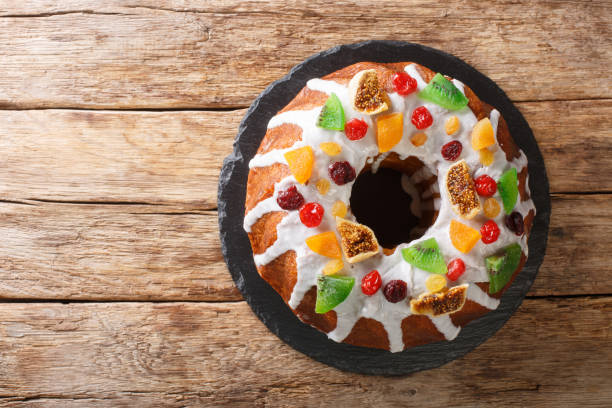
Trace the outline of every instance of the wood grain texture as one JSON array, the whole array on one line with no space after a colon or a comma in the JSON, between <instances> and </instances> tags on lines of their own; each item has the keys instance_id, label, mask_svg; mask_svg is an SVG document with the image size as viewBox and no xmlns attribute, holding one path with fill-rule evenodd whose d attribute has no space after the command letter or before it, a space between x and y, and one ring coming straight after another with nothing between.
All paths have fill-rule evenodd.
<instances>
[{"instance_id":1,"label":"wood grain texture","mask_svg":"<svg viewBox=\"0 0 612 408\"><path fill-rule=\"evenodd\" d=\"M4 155L0 158L0 199L9 200L39 199L61 201L106 202L132 202L179 205L186 209L216 209L217 182L223 158L228 155L244 110L223 112L197 111L175 112L141 112L50 110L0 111L0 147ZM612 170L611 158L612 99L594 101L566 101L523 103L518 104L532 128L543 154L553 192L612 191L612 178L600 176Z\"/></svg>"},{"instance_id":2,"label":"wood grain texture","mask_svg":"<svg viewBox=\"0 0 612 408\"><path fill-rule=\"evenodd\" d=\"M145 205L96 205L25 202L29 204L0 203L0 236L4 237L0 250L0 297L7 298L97 300L176 300L232 301L241 299L222 258L218 233L217 214L213 211L184 211L181 207ZM603 277L610 274L610 263L600 255L612 247L612 209L607 195L553 195L548 251L530 296L602 294L612 294L612 281Z\"/></svg>"},{"instance_id":3,"label":"wood grain texture","mask_svg":"<svg viewBox=\"0 0 612 408\"><path fill-rule=\"evenodd\" d=\"M612 380L608 374L612 353L611 333L612 317L612 297L590 299L528 299L501 331L474 352L443 367L405 377L385 377L348 374L315 362L290 348L268 332L243 302L208 304L186 303L148 304L3 304L0 310L0 348L2 355L0 394L3 401L19 407L35 402L40 406L60 395L63 406L75 406L106 398L104 403L179 406L340 406L472 406L488 404L495 406L604 406L612 403ZM441 392L442 385L453 392Z\"/></svg>"},{"instance_id":4,"label":"wood grain texture","mask_svg":"<svg viewBox=\"0 0 612 408\"><path fill-rule=\"evenodd\" d=\"M331 13L329 3L323 0L286 2L279 0L265 2L229 0L216 1L148 0L120 1L68 0L61 3L40 0L27 2L5 2L0 8L0 43L2 47L3 74L0 78L0 106L15 108L47 107L146 108L246 106L270 83L284 75L307 56L336 45L370 39L406 40L438 48L459 56L493 79L515 100L543 100L608 98L612 90L608 68L612 62L612 9L606 1L577 2L573 1L523 1L491 3L455 0L443 3L426 0L405 3L389 0L377 2L375 7L365 0L335 2Z\"/></svg>"}]
</instances>

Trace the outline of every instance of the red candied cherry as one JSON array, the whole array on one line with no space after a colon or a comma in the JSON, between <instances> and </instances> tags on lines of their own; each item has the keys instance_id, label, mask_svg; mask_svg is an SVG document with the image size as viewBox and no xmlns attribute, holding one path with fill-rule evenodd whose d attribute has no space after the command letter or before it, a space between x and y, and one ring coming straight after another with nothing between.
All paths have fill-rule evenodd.
<instances>
[{"instance_id":1,"label":"red candied cherry","mask_svg":"<svg viewBox=\"0 0 612 408\"><path fill-rule=\"evenodd\" d=\"M410 94L417 90L417 82L415 79L405 72L399 72L394 75L392 79L395 90L399 95L405 96Z\"/></svg>"},{"instance_id":2,"label":"red candied cherry","mask_svg":"<svg viewBox=\"0 0 612 408\"><path fill-rule=\"evenodd\" d=\"M459 258L456 258L449 262L447 266L448 271L446 276L450 281L455 281L464 273L466 268L463 260Z\"/></svg>"},{"instance_id":3,"label":"red candied cherry","mask_svg":"<svg viewBox=\"0 0 612 408\"><path fill-rule=\"evenodd\" d=\"M497 185L494 179L487 175L482 175L474 180L475 182L476 189L479 195L485 197L490 197L494 195L497 190Z\"/></svg>"},{"instance_id":4,"label":"red candied cherry","mask_svg":"<svg viewBox=\"0 0 612 408\"><path fill-rule=\"evenodd\" d=\"M277 196L277 203L282 209L290 211L299 209L304 203L304 198L301 193L300 194L295 185L285 190L280 192Z\"/></svg>"},{"instance_id":5,"label":"red candied cherry","mask_svg":"<svg viewBox=\"0 0 612 408\"><path fill-rule=\"evenodd\" d=\"M392 280L386 284L383 290L384 295L387 300L392 303L396 303L406 298L407 294L407 283L402 280Z\"/></svg>"},{"instance_id":6,"label":"red candied cherry","mask_svg":"<svg viewBox=\"0 0 612 408\"><path fill-rule=\"evenodd\" d=\"M368 124L364 121L360 119L355 118L346 123L345 127L345 131L346 137L350 140L354 141L362 139L366 135L368 128Z\"/></svg>"},{"instance_id":7,"label":"red candied cherry","mask_svg":"<svg viewBox=\"0 0 612 408\"><path fill-rule=\"evenodd\" d=\"M306 226L310 228L317 227L321 223L323 216L324 212L324 208L319 204L315 202L311 202L303 205L300 209L299 214L301 222Z\"/></svg>"},{"instance_id":8,"label":"red candied cherry","mask_svg":"<svg viewBox=\"0 0 612 408\"><path fill-rule=\"evenodd\" d=\"M492 220L488 220L490 221L485 222L481 228L480 231L482 241L486 244L494 243L498 238L500 234L500 230L497 224Z\"/></svg>"},{"instance_id":9,"label":"red candied cherry","mask_svg":"<svg viewBox=\"0 0 612 408\"><path fill-rule=\"evenodd\" d=\"M334 162L329 166L328 171L330 178L338 185L343 185L352 181L355 179L356 175L354 168L346 161L342 162Z\"/></svg>"},{"instance_id":10,"label":"red candied cherry","mask_svg":"<svg viewBox=\"0 0 612 408\"><path fill-rule=\"evenodd\" d=\"M371 296L378 291L382 284L381 276L377 270L373 270L362 278L361 287L363 293L368 296Z\"/></svg>"},{"instance_id":11,"label":"red candied cherry","mask_svg":"<svg viewBox=\"0 0 612 408\"><path fill-rule=\"evenodd\" d=\"M426 107L422 106L417 108L413 111L411 121L417 129L421 130L426 128L432 125L433 119L429 111Z\"/></svg>"},{"instance_id":12,"label":"red candied cherry","mask_svg":"<svg viewBox=\"0 0 612 408\"><path fill-rule=\"evenodd\" d=\"M524 231L524 222L523 218L521 214L515 211L513 212L505 218L505 225L513 232L518 236L523 235Z\"/></svg>"},{"instance_id":13,"label":"red candied cherry","mask_svg":"<svg viewBox=\"0 0 612 408\"><path fill-rule=\"evenodd\" d=\"M441 154L444 159L448 161L453 161L457 159L460 155L462 151L462 146L461 142L457 141L452 141L442 146L441 150Z\"/></svg>"}]
</instances>

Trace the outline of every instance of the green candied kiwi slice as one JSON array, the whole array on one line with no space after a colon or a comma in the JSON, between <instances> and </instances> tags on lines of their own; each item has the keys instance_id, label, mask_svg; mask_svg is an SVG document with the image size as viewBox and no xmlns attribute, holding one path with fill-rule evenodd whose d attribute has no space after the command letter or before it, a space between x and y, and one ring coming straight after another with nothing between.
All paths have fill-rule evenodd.
<instances>
[{"instance_id":1,"label":"green candied kiwi slice","mask_svg":"<svg viewBox=\"0 0 612 408\"><path fill-rule=\"evenodd\" d=\"M317 295L315 308L315 312L319 314L326 313L334 308L344 301L349 295L355 283L355 278L346 276L334 275L320 275L317 280Z\"/></svg>"},{"instance_id":2,"label":"green candied kiwi slice","mask_svg":"<svg viewBox=\"0 0 612 408\"><path fill-rule=\"evenodd\" d=\"M489 293L492 294L499 292L508 282L518 267L520 262L522 251L520 245L516 243L508 246L504 249L504 254L500 255L495 255L485 258L485 263L490 282L489 289Z\"/></svg>"},{"instance_id":3,"label":"green candied kiwi slice","mask_svg":"<svg viewBox=\"0 0 612 408\"><path fill-rule=\"evenodd\" d=\"M317 121L317 126L325 129L343 131L345 127L345 114L341 102L335 93L331 93L321 111Z\"/></svg>"},{"instance_id":4,"label":"green candied kiwi slice","mask_svg":"<svg viewBox=\"0 0 612 408\"><path fill-rule=\"evenodd\" d=\"M464 108L469 102L466 96L450 81L438 72L423 90L419 92L418 96L422 99L432 102L445 108L451 110L458 110Z\"/></svg>"},{"instance_id":5,"label":"green candied kiwi slice","mask_svg":"<svg viewBox=\"0 0 612 408\"><path fill-rule=\"evenodd\" d=\"M447 274L447 267L436 240L432 238L429 239L413 245L407 248L402 249L402 255L404 260L409 263L418 268L431 273L442 274Z\"/></svg>"},{"instance_id":6,"label":"green candied kiwi slice","mask_svg":"<svg viewBox=\"0 0 612 408\"><path fill-rule=\"evenodd\" d=\"M516 168L512 168L502 174L497 183L498 188L500 195L502 199L504 210L506 214L510 214L512 211L517 201L518 195L518 181L517 172Z\"/></svg>"}]
</instances>

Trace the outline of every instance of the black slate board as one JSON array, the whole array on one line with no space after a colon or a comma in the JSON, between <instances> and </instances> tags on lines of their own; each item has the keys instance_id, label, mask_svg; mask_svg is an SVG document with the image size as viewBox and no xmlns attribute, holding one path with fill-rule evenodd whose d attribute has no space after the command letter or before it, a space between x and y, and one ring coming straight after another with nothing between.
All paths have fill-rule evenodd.
<instances>
[{"instance_id":1,"label":"black slate board","mask_svg":"<svg viewBox=\"0 0 612 408\"><path fill-rule=\"evenodd\" d=\"M292 69L288 75L272 84L254 101L242 121L234 145L234 152L225 159L219 180L218 203L220 231L223 254L235 283L254 312L270 330L290 346L316 360L343 370L360 373L386 375L403 375L440 366L464 355L486 340L501 328L519 306L532 284L543 259L547 241L550 210L549 185L542 156L529 126L518 110L494 82L457 57L422 45L395 41L367 41L361 43L338 46L310 57ZM529 242L529 256L527 264L504 295L499 308L468 324L453 342L443 341L413 348L397 353L336 343L328 339L325 334L299 321L280 297L258 274L255 267L248 238L242 227L249 161L254 155L266 131L268 121L301 90L309 79L321 77L346 66L361 61L388 62L413 61L458 79L472 88L479 97L499 110L508 123L512 136L529 159L530 188L537 212Z\"/></svg>"}]
</instances>

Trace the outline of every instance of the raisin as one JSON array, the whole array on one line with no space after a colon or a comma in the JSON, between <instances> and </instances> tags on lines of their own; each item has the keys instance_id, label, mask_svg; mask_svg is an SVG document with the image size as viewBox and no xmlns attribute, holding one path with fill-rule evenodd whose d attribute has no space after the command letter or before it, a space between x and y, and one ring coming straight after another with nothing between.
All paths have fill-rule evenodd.
<instances>
[{"instance_id":1,"label":"raisin","mask_svg":"<svg viewBox=\"0 0 612 408\"><path fill-rule=\"evenodd\" d=\"M335 162L330 165L328 169L329 175L332 180L338 185L343 185L348 183L352 181L356 178L356 174L354 169L348 162L344 161L345 162Z\"/></svg>"},{"instance_id":2,"label":"raisin","mask_svg":"<svg viewBox=\"0 0 612 408\"><path fill-rule=\"evenodd\" d=\"M460 155L462 151L462 146L461 142L457 141L452 141L442 146L441 150L441 154L444 159L448 161L453 161L457 159Z\"/></svg>"},{"instance_id":3,"label":"raisin","mask_svg":"<svg viewBox=\"0 0 612 408\"><path fill-rule=\"evenodd\" d=\"M385 285L383 292L385 297L389 302L394 303L401 301L406 298L407 294L407 283L402 280L392 280Z\"/></svg>"},{"instance_id":4,"label":"raisin","mask_svg":"<svg viewBox=\"0 0 612 408\"><path fill-rule=\"evenodd\" d=\"M286 190L279 192L277 196L277 203L282 209L290 211L299 209L304 203L304 198L300 192L298 191L296 186L292 186Z\"/></svg>"},{"instance_id":5,"label":"raisin","mask_svg":"<svg viewBox=\"0 0 612 408\"><path fill-rule=\"evenodd\" d=\"M513 212L505 218L505 225L513 232L518 236L523 235L524 231L524 222L523 218L521 214L517 212Z\"/></svg>"}]
</instances>

